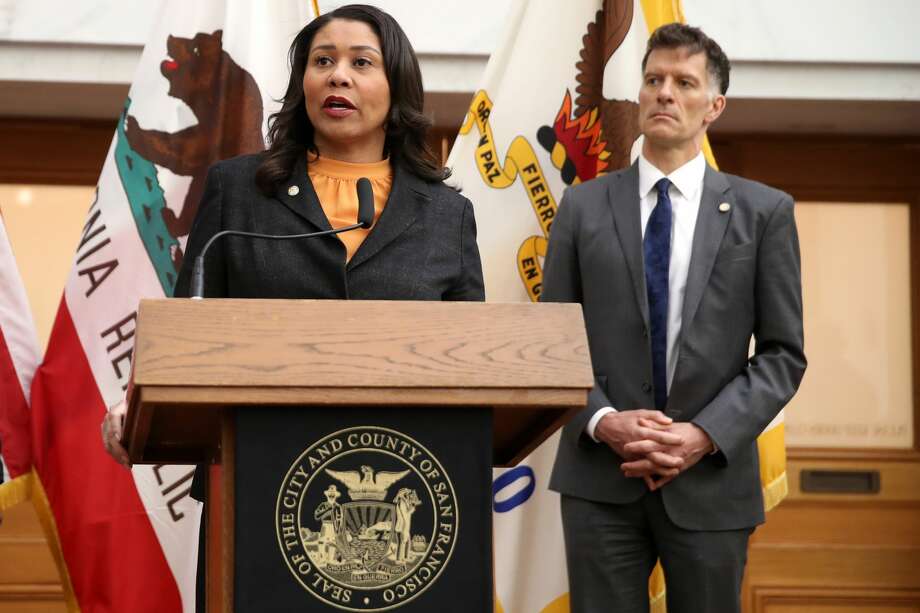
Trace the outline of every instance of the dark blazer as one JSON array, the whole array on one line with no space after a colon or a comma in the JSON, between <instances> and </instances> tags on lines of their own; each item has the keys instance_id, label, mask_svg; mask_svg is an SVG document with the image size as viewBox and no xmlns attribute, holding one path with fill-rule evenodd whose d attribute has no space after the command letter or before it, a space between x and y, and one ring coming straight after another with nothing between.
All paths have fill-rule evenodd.
<instances>
[{"instance_id":1,"label":"dark blazer","mask_svg":"<svg viewBox=\"0 0 920 613\"><path fill-rule=\"evenodd\" d=\"M425 182L396 164L391 192L377 223L347 265L345 245L335 236L282 241L227 236L212 246L205 256L205 297L256 298L484 301L484 288L472 205L469 200L444 184ZM217 232L230 229L271 234L297 234L331 229L307 174L305 154L295 166L291 178L280 186L273 197L266 197L256 186L254 178L262 154L253 154L218 162L209 169L204 192L187 244L183 263L174 291L174 297L188 297L192 264L206 242ZM203 471L197 471L191 495L201 501L204 497ZM290 195L289 187L297 185L296 195Z\"/></svg>"},{"instance_id":2,"label":"dark blazer","mask_svg":"<svg viewBox=\"0 0 920 613\"><path fill-rule=\"evenodd\" d=\"M226 236L210 248L205 259L205 297L413 300L484 300L484 288L472 205L465 197L441 183L425 182L396 164L392 189L382 214L361 246L346 265L346 248L335 235L287 242ZM254 176L262 154L254 154L217 162L209 171L202 199L189 239L174 296L188 296L191 265L206 241L218 231L230 229L271 234L298 234L331 229L307 174L305 155L298 162L289 180L280 185L273 197L266 197L255 185ZM290 195L289 187L297 186L296 195Z\"/></svg>"},{"instance_id":3,"label":"dark blazer","mask_svg":"<svg viewBox=\"0 0 920 613\"><path fill-rule=\"evenodd\" d=\"M678 421L691 421L706 431L719 449L662 488L661 493L668 516L677 526L698 531L750 528L764 520L756 438L796 392L806 366L803 342L799 246L791 196L761 184L706 168L683 307L678 361L665 413ZM596 382L587 407L564 428L549 487L565 494L599 502L624 503L636 500L648 491L642 479L624 477L618 467L622 461L606 444L596 443L583 432L590 417L603 405L622 410L654 407L652 370L638 190L638 165L567 189L551 229L541 300L582 303ZM749 359L750 337L756 338L755 354Z\"/></svg>"}]
</instances>

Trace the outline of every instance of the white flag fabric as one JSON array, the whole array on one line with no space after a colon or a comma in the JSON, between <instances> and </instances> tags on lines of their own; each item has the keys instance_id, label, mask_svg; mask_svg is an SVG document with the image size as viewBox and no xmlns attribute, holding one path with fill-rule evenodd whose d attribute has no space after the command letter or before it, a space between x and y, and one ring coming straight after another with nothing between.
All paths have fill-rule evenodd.
<instances>
[{"instance_id":1,"label":"white flag fabric","mask_svg":"<svg viewBox=\"0 0 920 613\"><path fill-rule=\"evenodd\" d=\"M295 34L315 16L315 4L299 0L252 2L247 0L167 1L146 45L97 185L44 361L34 381L32 428L36 442L35 465L52 510L65 566L61 567L71 607L86 611L193 611L200 505L188 496L193 468L186 466L136 466L129 472L118 466L102 449L99 426L107 408L122 399L129 379L137 304L141 298L170 296L209 165L217 160L263 149L266 123L286 89L289 73L286 53Z\"/></svg>"},{"instance_id":2,"label":"white flag fabric","mask_svg":"<svg viewBox=\"0 0 920 613\"><path fill-rule=\"evenodd\" d=\"M465 194L474 204L488 301L537 300L542 282L542 261L556 208L565 187L628 164L637 135L636 101L641 81L640 64L649 33L639 0L609 4L606 11L602 0L579 0L563 3L546 0L518 0L509 11L505 36L490 61L448 163ZM494 471L494 527L497 609L513 613L560 613L568 610L567 583L558 495L546 488L559 437L555 435L516 468Z\"/></svg>"}]
</instances>

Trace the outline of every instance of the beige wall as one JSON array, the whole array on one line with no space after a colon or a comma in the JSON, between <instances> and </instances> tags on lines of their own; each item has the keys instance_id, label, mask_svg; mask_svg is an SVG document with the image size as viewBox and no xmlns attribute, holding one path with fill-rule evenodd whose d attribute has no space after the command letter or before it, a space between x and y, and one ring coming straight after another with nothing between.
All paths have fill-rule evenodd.
<instances>
[{"instance_id":1,"label":"beige wall","mask_svg":"<svg viewBox=\"0 0 920 613\"><path fill-rule=\"evenodd\" d=\"M95 188L79 186L14 185L0 185L0 207L25 286L35 320L40 346L45 347L81 233L86 213L92 202Z\"/></svg>"},{"instance_id":2,"label":"beige wall","mask_svg":"<svg viewBox=\"0 0 920 613\"><path fill-rule=\"evenodd\" d=\"M913 444L913 401L912 384L909 208L908 204L836 203L797 203L796 216L801 241L806 354L810 363L799 392L786 409L787 445L803 447L910 448Z\"/></svg>"}]
</instances>

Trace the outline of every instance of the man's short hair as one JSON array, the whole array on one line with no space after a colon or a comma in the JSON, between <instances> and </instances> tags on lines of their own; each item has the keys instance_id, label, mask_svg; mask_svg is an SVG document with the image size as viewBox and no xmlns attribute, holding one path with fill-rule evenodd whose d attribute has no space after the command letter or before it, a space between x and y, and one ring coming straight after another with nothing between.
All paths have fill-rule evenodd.
<instances>
[{"instance_id":1,"label":"man's short hair","mask_svg":"<svg viewBox=\"0 0 920 613\"><path fill-rule=\"evenodd\" d=\"M651 35L648 41L647 49L642 61L642 69L644 73L649 55L654 49L673 49L682 48L687 50L690 55L705 53L708 73L711 84L724 95L727 91L729 83L730 63L727 57L719 45L698 28L679 23L671 23L659 27Z\"/></svg>"}]
</instances>

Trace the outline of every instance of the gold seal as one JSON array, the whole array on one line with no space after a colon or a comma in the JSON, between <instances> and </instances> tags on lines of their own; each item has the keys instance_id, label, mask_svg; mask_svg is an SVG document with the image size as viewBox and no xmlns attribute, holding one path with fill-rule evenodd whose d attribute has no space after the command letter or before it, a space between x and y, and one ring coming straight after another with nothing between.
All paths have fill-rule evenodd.
<instances>
[{"instance_id":1,"label":"gold seal","mask_svg":"<svg viewBox=\"0 0 920 613\"><path fill-rule=\"evenodd\" d=\"M295 580L309 593L333 607L349 611L386 611L415 599L439 578L452 554L459 527L459 509L450 477L435 456L417 441L395 430L374 426L359 426L335 432L314 443L295 460L282 481L276 504L275 523L280 551Z\"/></svg>"}]
</instances>

